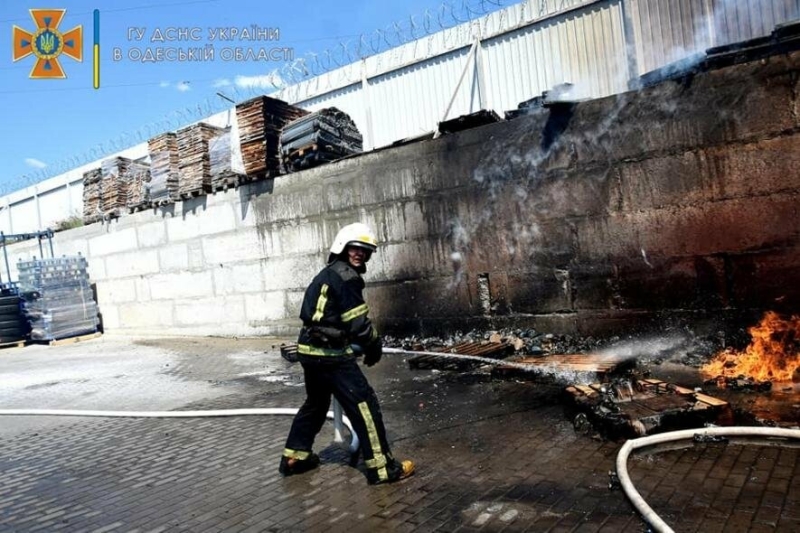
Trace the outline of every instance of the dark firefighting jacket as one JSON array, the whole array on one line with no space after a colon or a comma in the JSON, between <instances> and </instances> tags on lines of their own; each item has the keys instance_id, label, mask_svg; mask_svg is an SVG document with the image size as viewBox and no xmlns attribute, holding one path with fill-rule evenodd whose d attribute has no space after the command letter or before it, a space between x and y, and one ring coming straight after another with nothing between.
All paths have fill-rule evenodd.
<instances>
[{"instance_id":1,"label":"dark firefighting jacket","mask_svg":"<svg viewBox=\"0 0 800 533\"><path fill-rule=\"evenodd\" d=\"M363 298L364 281L360 274L348 263L340 259L335 259L316 276L306 290L301 310L300 317L303 323L298 340L298 353L310 356L340 356L353 354L352 344L360 345L366 355L380 349L381 338L368 317L369 309Z\"/></svg>"}]
</instances>

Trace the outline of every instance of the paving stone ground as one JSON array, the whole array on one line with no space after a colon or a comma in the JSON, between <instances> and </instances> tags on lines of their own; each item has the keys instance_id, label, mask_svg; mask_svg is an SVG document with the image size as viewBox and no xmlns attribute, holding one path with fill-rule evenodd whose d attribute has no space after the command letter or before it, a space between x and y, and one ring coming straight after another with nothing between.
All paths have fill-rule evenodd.
<instances>
[{"instance_id":1,"label":"paving stone ground","mask_svg":"<svg viewBox=\"0 0 800 533\"><path fill-rule=\"evenodd\" d=\"M349 467L348 454L333 443L330 423L317 438L322 467L305 475L282 478L276 468L292 418L285 416L172 419L118 418L44 418L0 417L0 531L139 532L427 531L448 532L640 532L648 530L621 490L609 490L609 479L620 444L575 434L558 401L557 388L516 382L466 382L444 373L410 370L402 357L388 356L367 373L379 396L396 457L414 459L418 472L413 478L388 486L368 487L361 467ZM115 409L222 409L252 407L298 407L304 396L300 369L280 360L275 340L183 339L146 340L101 339L80 345L56 347L37 346L0 352L0 407L42 407L79 408L91 397L94 408ZM631 456L629 469L633 482L645 499L675 531L724 532L800 531L800 463L797 446L729 443L685 444ZM66 367L91 377L56 379L53 372ZM91 371L106 364L111 370L99 376ZM131 371L132 357L143 363ZM47 376L43 384L34 381L37 374ZM124 400L114 390L126 390Z\"/></svg>"}]
</instances>

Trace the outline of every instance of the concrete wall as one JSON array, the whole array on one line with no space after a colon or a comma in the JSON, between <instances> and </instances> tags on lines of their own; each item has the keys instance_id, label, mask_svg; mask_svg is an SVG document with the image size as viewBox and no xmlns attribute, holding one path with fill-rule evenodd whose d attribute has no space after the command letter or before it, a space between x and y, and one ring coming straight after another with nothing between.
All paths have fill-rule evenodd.
<instances>
[{"instance_id":1,"label":"concrete wall","mask_svg":"<svg viewBox=\"0 0 800 533\"><path fill-rule=\"evenodd\" d=\"M243 335L294 332L304 287L324 262L328 245L340 226L358 219L374 226L383 244L369 265L367 298L374 316L386 331L434 332L483 325L526 325L592 333L672 323L672 318L714 318L769 309L796 311L800 308L800 105L798 79L800 52L705 73L637 92L548 109L509 121L428 141L377 151L322 167L178 204L170 210L152 210L56 235L56 254L87 254L106 330L126 333ZM38 255L35 245L23 244L13 248L16 256Z\"/></svg>"}]
</instances>

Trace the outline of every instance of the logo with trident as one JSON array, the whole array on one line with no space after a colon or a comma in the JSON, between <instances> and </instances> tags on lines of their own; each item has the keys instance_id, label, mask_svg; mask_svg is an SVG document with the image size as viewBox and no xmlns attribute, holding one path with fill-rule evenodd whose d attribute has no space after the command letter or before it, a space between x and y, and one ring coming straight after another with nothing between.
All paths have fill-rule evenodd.
<instances>
[{"instance_id":1,"label":"logo with trident","mask_svg":"<svg viewBox=\"0 0 800 533\"><path fill-rule=\"evenodd\" d=\"M35 79L52 79L67 78L59 61L59 57L63 54L77 61L82 61L83 37L81 24L63 34L57 29L66 11L65 9L29 9L30 13L36 25L36 31L32 33L13 25L13 61L18 61L32 54L37 58L29 77Z\"/></svg>"}]
</instances>

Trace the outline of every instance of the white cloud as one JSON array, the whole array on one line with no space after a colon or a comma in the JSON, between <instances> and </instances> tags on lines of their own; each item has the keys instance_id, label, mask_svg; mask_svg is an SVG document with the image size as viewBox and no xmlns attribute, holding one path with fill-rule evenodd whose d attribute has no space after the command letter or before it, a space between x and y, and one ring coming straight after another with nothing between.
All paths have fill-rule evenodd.
<instances>
[{"instance_id":1,"label":"white cloud","mask_svg":"<svg viewBox=\"0 0 800 533\"><path fill-rule=\"evenodd\" d=\"M162 89L163 88L169 87L170 83L166 81L161 81L159 85Z\"/></svg>"},{"instance_id":2,"label":"white cloud","mask_svg":"<svg viewBox=\"0 0 800 533\"><path fill-rule=\"evenodd\" d=\"M175 86L178 91L183 92L189 91L191 89L190 84L190 82L186 81L184 81L179 83Z\"/></svg>"},{"instance_id":3,"label":"white cloud","mask_svg":"<svg viewBox=\"0 0 800 533\"><path fill-rule=\"evenodd\" d=\"M213 84L214 89L215 88L226 87L232 85L231 81L227 79L224 78L216 80Z\"/></svg>"},{"instance_id":4,"label":"white cloud","mask_svg":"<svg viewBox=\"0 0 800 533\"><path fill-rule=\"evenodd\" d=\"M33 168L40 169L46 168L47 164L37 159L33 158L25 158L24 162L29 166Z\"/></svg>"},{"instance_id":5,"label":"white cloud","mask_svg":"<svg viewBox=\"0 0 800 533\"><path fill-rule=\"evenodd\" d=\"M242 75L236 76L235 81L236 86L242 88L254 88L273 89L285 86L285 83L277 72L273 72L265 75L249 76L244 76Z\"/></svg>"}]
</instances>

